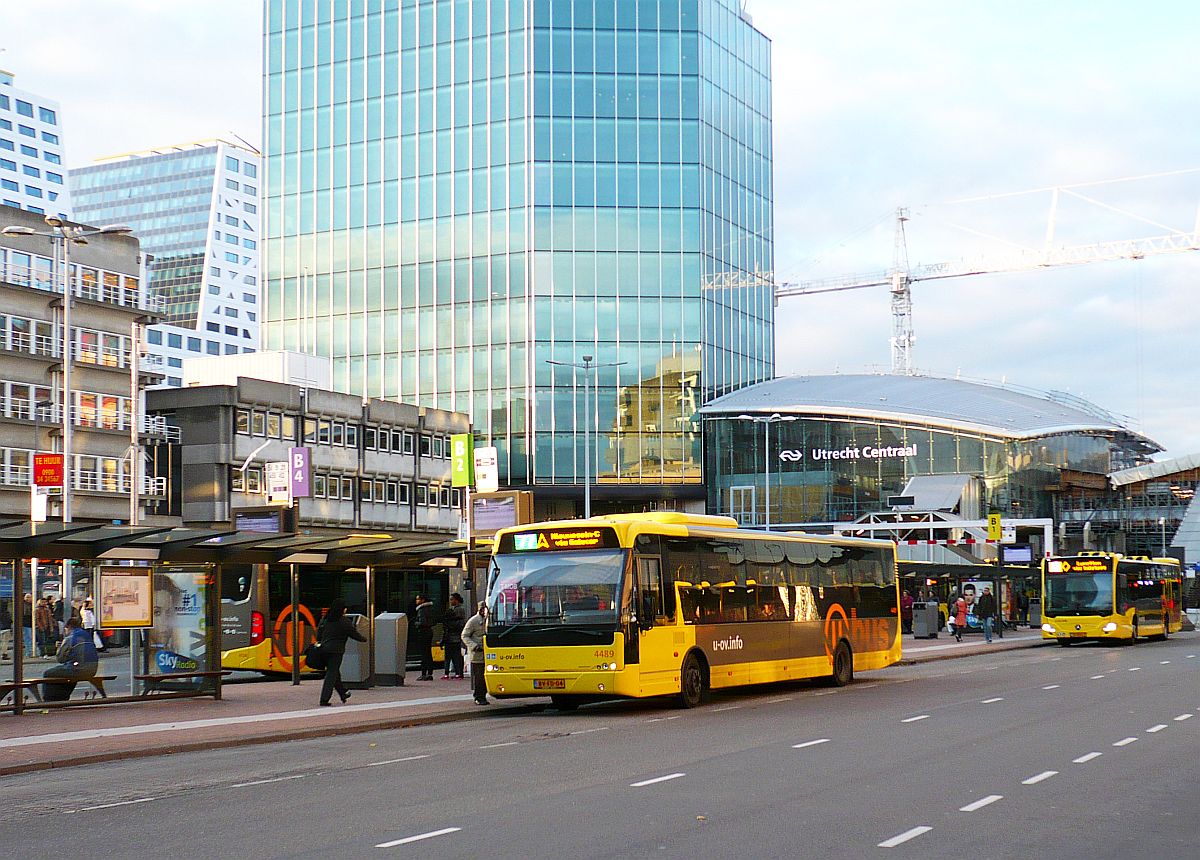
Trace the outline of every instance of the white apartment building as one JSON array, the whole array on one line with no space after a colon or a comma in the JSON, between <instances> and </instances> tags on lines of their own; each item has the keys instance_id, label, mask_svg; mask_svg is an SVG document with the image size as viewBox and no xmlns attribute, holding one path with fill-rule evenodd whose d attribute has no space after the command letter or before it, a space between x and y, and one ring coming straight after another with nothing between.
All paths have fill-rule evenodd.
<instances>
[{"instance_id":1,"label":"white apartment building","mask_svg":"<svg viewBox=\"0 0 1200 860\"><path fill-rule=\"evenodd\" d=\"M15 87L12 73L0 69L0 204L44 215L72 216L70 194L65 179L62 139L61 114L58 103Z\"/></svg>"}]
</instances>

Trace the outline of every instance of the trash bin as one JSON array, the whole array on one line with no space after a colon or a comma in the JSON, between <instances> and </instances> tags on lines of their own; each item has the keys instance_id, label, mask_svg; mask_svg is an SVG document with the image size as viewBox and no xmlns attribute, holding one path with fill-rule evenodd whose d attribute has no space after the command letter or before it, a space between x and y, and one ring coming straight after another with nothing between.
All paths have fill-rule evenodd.
<instances>
[{"instance_id":1,"label":"trash bin","mask_svg":"<svg viewBox=\"0 0 1200 860\"><path fill-rule=\"evenodd\" d=\"M378 685L403 686L405 681L408 620L404 613L386 612L375 616L375 680Z\"/></svg>"},{"instance_id":2,"label":"trash bin","mask_svg":"<svg viewBox=\"0 0 1200 860\"><path fill-rule=\"evenodd\" d=\"M349 638L346 643L346 649L341 665L341 678L346 685L359 689L365 688L369 675L369 641L360 642ZM370 627L368 618L364 615L352 613L347 613L345 617L352 622L359 633L369 640L370 634Z\"/></svg>"},{"instance_id":3,"label":"trash bin","mask_svg":"<svg viewBox=\"0 0 1200 860\"><path fill-rule=\"evenodd\" d=\"M916 601L913 605L913 614L912 631L914 638L934 639L938 637L939 619L939 605L935 602Z\"/></svg>"}]
</instances>

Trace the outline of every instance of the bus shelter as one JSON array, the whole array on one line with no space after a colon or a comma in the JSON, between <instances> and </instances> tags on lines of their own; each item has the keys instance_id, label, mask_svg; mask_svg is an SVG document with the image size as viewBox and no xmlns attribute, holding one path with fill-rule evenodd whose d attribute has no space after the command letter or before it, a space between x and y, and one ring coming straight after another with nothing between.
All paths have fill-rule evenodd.
<instances>
[{"instance_id":1,"label":"bus shelter","mask_svg":"<svg viewBox=\"0 0 1200 860\"><path fill-rule=\"evenodd\" d=\"M916 600L933 600L939 604L939 626L944 627L947 619L949 602L961 594L980 594L984 585L990 586L996 596L999 615L1004 619L1015 624L1023 623L1020 616L1018 593L1024 592L1028 607L1032 607L1038 599L1037 592L1040 587L1038 571L1030 567L1011 565L979 564L956 564L901 560L898 562L900 590L908 593Z\"/></svg>"},{"instance_id":2,"label":"bus shelter","mask_svg":"<svg viewBox=\"0 0 1200 860\"><path fill-rule=\"evenodd\" d=\"M455 565L463 547L454 543L398 539L389 534L345 535L284 535L211 528L45 523L0 520L0 709L19 714L34 700L38 707L141 701L162 697L221 696L223 639L222 597L227 573L255 565L286 571L287 623L281 623L273 646L294 683L299 683L302 661L294 658L314 636L318 617L305 624L299 586L306 575L337 576L350 583L348 609L364 616L368 639L366 686L372 684L379 575L391 586L398 574L430 560ZM101 655L94 677L78 680L68 698L57 700L61 681L46 681L46 671L58 665L54 649L68 617L90 620L95 617L95 645L128 646L128 660ZM407 597L404 588L384 591L384 602L396 605ZM429 577L422 577L415 588L428 592Z\"/></svg>"}]
</instances>

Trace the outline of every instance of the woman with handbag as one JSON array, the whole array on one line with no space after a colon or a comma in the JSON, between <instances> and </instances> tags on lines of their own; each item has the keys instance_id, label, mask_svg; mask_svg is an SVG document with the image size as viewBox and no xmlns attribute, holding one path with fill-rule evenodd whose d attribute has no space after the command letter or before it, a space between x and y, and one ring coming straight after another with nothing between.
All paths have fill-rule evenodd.
<instances>
[{"instance_id":1,"label":"woman with handbag","mask_svg":"<svg viewBox=\"0 0 1200 860\"><path fill-rule=\"evenodd\" d=\"M330 706L332 693L336 690L343 704L350 698L350 694L341 681L340 668L346 647L346 642L350 639L365 642L366 638L358 631L352 621L347 617L343 601L339 599L334 601L327 610L317 632L318 643L326 658L327 663L319 705Z\"/></svg>"}]
</instances>

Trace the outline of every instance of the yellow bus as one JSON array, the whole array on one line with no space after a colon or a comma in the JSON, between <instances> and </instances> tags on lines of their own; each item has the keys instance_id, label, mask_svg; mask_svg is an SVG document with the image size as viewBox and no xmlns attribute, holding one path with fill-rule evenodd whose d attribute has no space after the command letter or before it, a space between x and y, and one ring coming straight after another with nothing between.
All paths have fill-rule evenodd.
<instances>
[{"instance_id":1,"label":"yellow bus","mask_svg":"<svg viewBox=\"0 0 1200 860\"><path fill-rule=\"evenodd\" d=\"M535 524L502 530L496 535L489 577L485 655L487 691L497 698L549 696L560 710L570 710L587 700L675 695L683 707L696 707L712 689L824 676L837 685L849 684L855 670L879 669L898 662L901 653L895 547L890 541L742 530L732 518L657 512Z\"/></svg>"},{"instance_id":2,"label":"yellow bus","mask_svg":"<svg viewBox=\"0 0 1200 860\"><path fill-rule=\"evenodd\" d=\"M1044 639L1056 639L1063 647L1081 640L1118 640L1133 645L1139 638L1152 636L1164 639L1182 628L1182 584L1180 563L1177 559L1126 556L1103 552L1087 552L1080 555L1048 558L1043 561L1042 614L1042 635Z\"/></svg>"}]
</instances>

